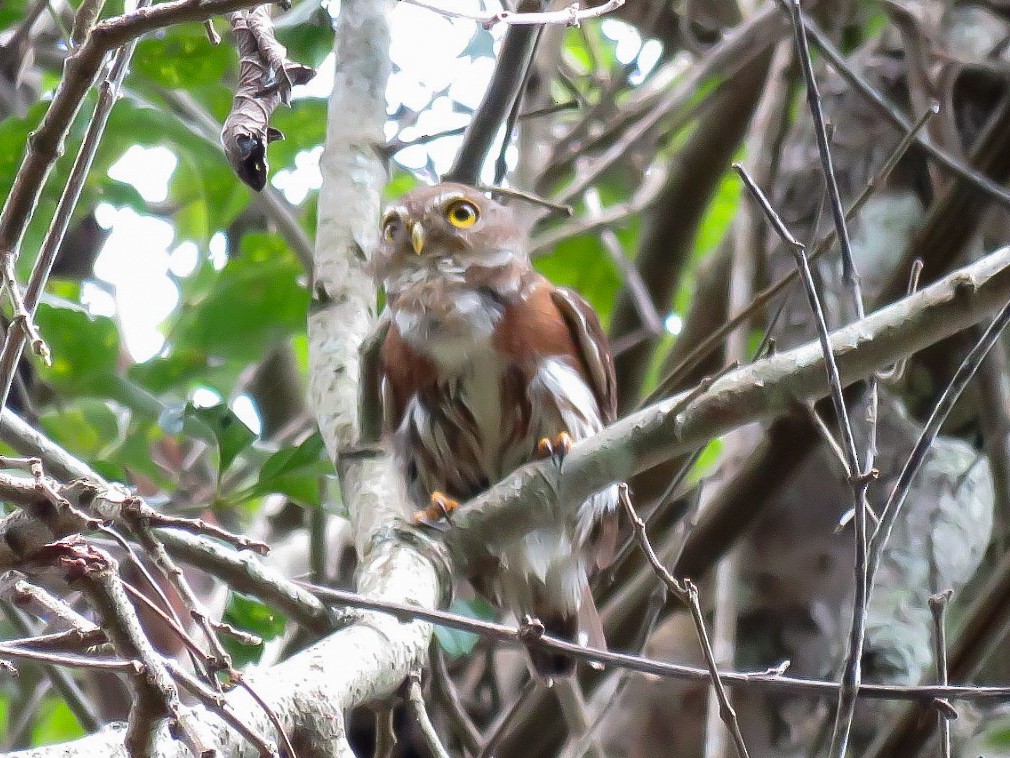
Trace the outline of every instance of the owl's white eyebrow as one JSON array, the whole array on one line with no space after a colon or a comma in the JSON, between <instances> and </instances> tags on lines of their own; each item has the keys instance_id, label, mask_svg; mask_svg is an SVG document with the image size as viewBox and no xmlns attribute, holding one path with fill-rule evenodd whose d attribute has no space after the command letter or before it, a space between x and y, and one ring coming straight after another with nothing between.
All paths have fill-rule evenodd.
<instances>
[{"instance_id":1,"label":"owl's white eyebrow","mask_svg":"<svg viewBox=\"0 0 1010 758\"><path fill-rule=\"evenodd\" d=\"M391 219L394 215L402 218L407 215L407 210L405 205L397 205L395 206L391 206L386 209L383 215L383 220Z\"/></svg>"},{"instance_id":2,"label":"owl's white eyebrow","mask_svg":"<svg viewBox=\"0 0 1010 758\"><path fill-rule=\"evenodd\" d=\"M429 208L433 208L444 204L451 200L465 199L466 195L458 191L447 191L435 196L429 205Z\"/></svg>"}]
</instances>

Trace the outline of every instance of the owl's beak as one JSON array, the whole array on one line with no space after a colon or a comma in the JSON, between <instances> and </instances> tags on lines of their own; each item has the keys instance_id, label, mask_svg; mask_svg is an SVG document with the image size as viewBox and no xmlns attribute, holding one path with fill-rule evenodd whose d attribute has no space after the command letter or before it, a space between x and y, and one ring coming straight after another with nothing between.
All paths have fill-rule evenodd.
<instances>
[{"instance_id":1,"label":"owl's beak","mask_svg":"<svg viewBox=\"0 0 1010 758\"><path fill-rule=\"evenodd\" d=\"M421 222L416 222L411 226L410 235L412 248L417 255L421 255L425 242L425 232Z\"/></svg>"}]
</instances>

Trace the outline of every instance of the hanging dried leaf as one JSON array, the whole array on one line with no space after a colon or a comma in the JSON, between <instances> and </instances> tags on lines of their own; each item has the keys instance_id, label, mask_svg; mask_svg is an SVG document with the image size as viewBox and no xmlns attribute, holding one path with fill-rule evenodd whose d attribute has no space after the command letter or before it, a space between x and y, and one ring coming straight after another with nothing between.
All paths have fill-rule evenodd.
<instances>
[{"instance_id":1,"label":"hanging dried leaf","mask_svg":"<svg viewBox=\"0 0 1010 758\"><path fill-rule=\"evenodd\" d=\"M291 90L294 85L306 83L315 76L315 69L288 60L286 49L276 40L268 5L262 5L250 10L237 12L230 16L230 23L240 56L239 80L231 110L222 130L222 142L226 155L239 178L256 191L262 190L266 183L268 171L266 148L269 143L283 138L282 132L268 125L270 117L278 104L290 105Z\"/></svg>"}]
</instances>

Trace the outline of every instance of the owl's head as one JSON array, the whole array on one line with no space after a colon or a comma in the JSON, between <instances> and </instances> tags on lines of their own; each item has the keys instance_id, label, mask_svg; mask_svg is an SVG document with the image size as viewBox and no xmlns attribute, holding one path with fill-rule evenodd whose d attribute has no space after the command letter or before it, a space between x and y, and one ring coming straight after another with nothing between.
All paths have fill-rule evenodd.
<instances>
[{"instance_id":1,"label":"owl's head","mask_svg":"<svg viewBox=\"0 0 1010 758\"><path fill-rule=\"evenodd\" d=\"M372 265L376 280L389 283L390 278L405 280L437 272L449 276L461 276L474 270L488 271L528 266L528 239L511 210L489 198L474 188L457 183L443 183L430 187L418 188L406 194L385 210L381 223L381 238Z\"/></svg>"}]
</instances>

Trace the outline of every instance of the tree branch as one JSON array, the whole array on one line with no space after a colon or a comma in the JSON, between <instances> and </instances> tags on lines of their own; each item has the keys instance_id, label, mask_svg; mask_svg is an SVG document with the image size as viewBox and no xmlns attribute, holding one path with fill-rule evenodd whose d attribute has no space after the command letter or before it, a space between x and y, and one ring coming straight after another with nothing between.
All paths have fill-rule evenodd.
<instances>
[{"instance_id":1,"label":"tree branch","mask_svg":"<svg viewBox=\"0 0 1010 758\"><path fill-rule=\"evenodd\" d=\"M625 417L587 441L576 445L565 461L564 476L547 462L527 465L453 513L453 527L444 536L454 560L461 566L472 567L491 551L531 529L562 519L592 494L615 482L622 481L676 455L687 453L711 439L748 422L775 417L804 402L818 398L827 392L823 357L818 343L812 342L728 373L682 408L684 393ZM978 262L953 273L924 290L873 313L832 333L830 341L843 384L848 384L986 318L1010 298L1010 248L1003 248Z\"/></svg>"}]
</instances>

